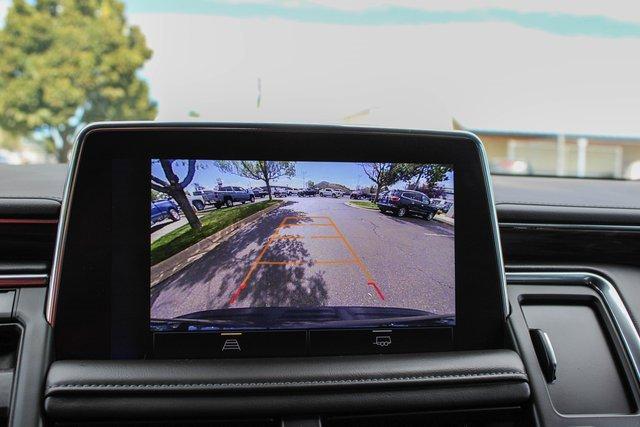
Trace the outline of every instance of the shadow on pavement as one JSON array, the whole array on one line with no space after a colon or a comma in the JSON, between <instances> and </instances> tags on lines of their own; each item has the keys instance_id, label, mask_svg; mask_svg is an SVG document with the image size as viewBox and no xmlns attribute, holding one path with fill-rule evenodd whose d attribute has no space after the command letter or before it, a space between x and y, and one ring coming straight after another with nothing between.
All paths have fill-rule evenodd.
<instances>
[{"instance_id":1,"label":"shadow on pavement","mask_svg":"<svg viewBox=\"0 0 640 427\"><path fill-rule=\"evenodd\" d=\"M404 224L408 223L427 229L432 230L434 225L449 230L453 233L453 228L449 225L444 223L433 220L433 219L428 221L421 217L421 216L410 214L404 217L398 217L390 213L386 213L378 212L380 214L397 223Z\"/></svg>"},{"instance_id":2,"label":"shadow on pavement","mask_svg":"<svg viewBox=\"0 0 640 427\"><path fill-rule=\"evenodd\" d=\"M302 213L295 210L296 201L287 201L280 207L259 220L242 229L191 265L155 286L151 290L152 317L166 317L155 314L156 304L161 297L163 306L171 309L178 304L185 306L184 301L196 294L202 296L205 291L195 292L196 287L206 287L206 309L225 308L239 306L314 306L323 305L328 297L328 291L321 272L309 276L305 270L313 265L302 241L291 239L276 240L269 244L268 254L270 259L300 260L305 262L299 265L261 265L256 268L246 282L246 288L240 292L235 304L230 304L230 296L242 283L270 237L286 217L298 216ZM296 220L291 220L287 223L311 222L312 219L301 216Z\"/></svg>"}]
</instances>

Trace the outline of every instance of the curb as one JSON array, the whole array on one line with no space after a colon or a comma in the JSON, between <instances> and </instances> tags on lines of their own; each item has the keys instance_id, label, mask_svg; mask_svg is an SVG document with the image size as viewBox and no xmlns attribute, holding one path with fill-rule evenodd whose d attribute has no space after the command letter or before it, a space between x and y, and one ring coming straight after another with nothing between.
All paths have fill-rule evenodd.
<instances>
[{"instance_id":1,"label":"curb","mask_svg":"<svg viewBox=\"0 0 640 427\"><path fill-rule=\"evenodd\" d=\"M374 209L361 207L356 205L354 205L350 204L347 200L347 202L344 202L344 205L354 208L361 209L369 211L374 211L378 210L379 212L379 209Z\"/></svg>"},{"instance_id":2,"label":"curb","mask_svg":"<svg viewBox=\"0 0 640 427\"><path fill-rule=\"evenodd\" d=\"M453 226L454 226L454 219L444 215L439 214L434 216L434 220Z\"/></svg>"},{"instance_id":3,"label":"curb","mask_svg":"<svg viewBox=\"0 0 640 427\"><path fill-rule=\"evenodd\" d=\"M269 213L281 206L284 201L280 201L274 205L259 211L211 235L178 253L152 266L150 273L150 287L153 287L162 281L178 272L199 259L211 250L230 237L243 227Z\"/></svg>"}]
</instances>

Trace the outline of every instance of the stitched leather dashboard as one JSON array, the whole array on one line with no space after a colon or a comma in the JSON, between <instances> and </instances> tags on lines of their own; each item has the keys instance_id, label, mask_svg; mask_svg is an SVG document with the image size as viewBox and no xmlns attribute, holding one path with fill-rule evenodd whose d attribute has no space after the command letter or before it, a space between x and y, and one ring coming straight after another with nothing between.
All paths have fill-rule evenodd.
<instances>
[{"instance_id":1,"label":"stitched leather dashboard","mask_svg":"<svg viewBox=\"0 0 640 427\"><path fill-rule=\"evenodd\" d=\"M498 407L522 404L530 397L527 376L518 355L509 349L484 351L399 355L352 356L324 358L300 358L213 360L81 361L58 361L52 364L46 381L45 408L48 416L58 420L73 419L151 419L168 416L189 418L244 413L251 416L277 414L363 412L375 410L412 410L433 408Z\"/></svg>"}]
</instances>

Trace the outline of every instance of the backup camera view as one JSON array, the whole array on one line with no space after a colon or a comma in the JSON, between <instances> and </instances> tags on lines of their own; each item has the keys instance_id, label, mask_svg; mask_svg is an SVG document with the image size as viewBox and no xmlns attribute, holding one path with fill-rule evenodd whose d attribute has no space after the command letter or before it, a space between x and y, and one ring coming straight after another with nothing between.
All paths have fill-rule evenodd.
<instances>
[{"instance_id":1,"label":"backup camera view","mask_svg":"<svg viewBox=\"0 0 640 427\"><path fill-rule=\"evenodd\" d=\"M151 163L150 240L151 329L156 331L249 328L420 326L453 325L455 321L454 200L454 171L450 165L422 163L374 163L194 160L153 159Z\"/></svg>"}]
</instances>

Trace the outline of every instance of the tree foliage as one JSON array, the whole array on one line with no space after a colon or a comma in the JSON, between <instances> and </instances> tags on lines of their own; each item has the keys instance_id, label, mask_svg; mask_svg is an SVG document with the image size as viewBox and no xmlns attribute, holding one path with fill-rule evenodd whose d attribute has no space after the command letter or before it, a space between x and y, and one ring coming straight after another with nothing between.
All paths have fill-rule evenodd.
<instances>
[{"instance_id":1,"label":"tree foliage","mask_svg":"<svg viewBox=\"0 0 640 427\"><path fill-rule=\"evenodd\" d=\"M151 178L151 189L168 195L175 200L180 207L192 228L196 229L200 229L202 225L200 220L195 213L194 209L186 196L184 189L191 183L194 177L196 169L196 160L187 160L187 174L182 180L177 176L173 169L173 165L176 160L168 159L161 159L153 162L159 162L165 176L165 179L152 175Z\"/></svg>"},{"instance_id":2,"label":"tree foliage","mask_svg":"<svg viewBox=\"0 0 640 427\"><path fill-rule=\"evenodd\" d=\"M443 187L439 183L446 181L449 179L448 173L452 171L452 167L447 165L435 164L420 164L415 166L415 181L408 188L420 191L426 194L431 198L442 198L445 192ZM424 183L420 183L424 177Z\"/></svg>"},{"instance_id":3,"label":"tree foliage","mask_svg":"<svg viewBox=\"0 0 640 427\"><path fill-rule=\"evenodd\" d=\"M157 105L149 99L149 91L147 83L137 73L152 54L140 29L127 23L122 2L118 0L38 0L34 2L15 0L7 13L5 25L0 32L0 127L22 135L35 134L60 161L67 161L73 138L78 129L92 121L113 120L154 119Z\"/></svg>"},{"instance_id":4,"label":"tree foliage","mask_svg":"<svg viewBox=\"0 0 640 427\"><path fill-rule=\"evenodd\" d=\"M224 172L231 173L236 175L255 180L263 181L267 188L268 195L270 200L272 199L271 190L271 182L279 178L284 177L291 178L295 176L295 162L283 161L218 161L218 167Z\"/></svg>"},{"instance_id":5,"label":"tree foliage","mask_svg":"<svg viewBox=\"0 0 640 427\"><path fill-rule=\"evenodd\" d=\"M402 163L362 163L361 166L365 174L370 180L374 182L376 187L374 200L377 200L381 191L386 187L388 187L402 180L402 181L410 179L415 173L415 169L412 164Z\"/></svg>"}]
</instances>

